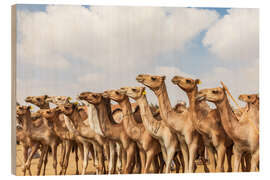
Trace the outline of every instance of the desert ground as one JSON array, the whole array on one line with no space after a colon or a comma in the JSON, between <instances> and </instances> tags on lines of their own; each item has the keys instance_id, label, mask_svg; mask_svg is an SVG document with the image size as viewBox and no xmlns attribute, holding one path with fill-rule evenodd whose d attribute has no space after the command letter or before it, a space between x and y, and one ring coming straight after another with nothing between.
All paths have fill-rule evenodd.
<instances>
[{"instance_id":1,"label":"desert ground","mask_svg":"<svg viewBox=\"0 0 270 180\"><path fill-rule=\"evenodd\" d=\"M16 164L16 173L17 175L22 176L22 169L21 167L23 158L22 155L22 150L21 145L17 145ZM75 175L75 170L76 172L75 165L75 158L74 153L71 153L71 156L69 160L69 165L67 171L67 175ZM48 158L49 157L47 166L46 171L46 175L54 175L54 170L52 166L52 158L49 154ZM31 171L33 175L36 175L37 170L38 158L34 159L33 158L31 165ZM94 169L92 158L89 162L87 169L86 174L90 174L94 175L95 173L95 167ZM196 173L204 173L204 170L203 165L201 165L197 163L197 166ZM60 148L58 148L58 164L57 169L59 174L60 168L59 162L60 156ZM79 163L79 170L81 173L82 166L82 162L80 158ZM225 162L224 167L225 165L225 171L227 168L227 163L225 158ZM175 170L173 170L173 173L175 173ZM106 164L107 166L107 162L106 160Z\"/></svg>"}]
</instances>

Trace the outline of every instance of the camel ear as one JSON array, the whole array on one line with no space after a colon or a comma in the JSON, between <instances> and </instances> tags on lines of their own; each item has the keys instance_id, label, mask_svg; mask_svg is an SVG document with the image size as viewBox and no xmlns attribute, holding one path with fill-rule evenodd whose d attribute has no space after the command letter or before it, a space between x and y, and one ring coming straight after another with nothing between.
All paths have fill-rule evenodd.
<instances>
[{"instance_id":1,"label":"camel ear","mask_svg":"<svg viewBox=\"0 0 270 180\"><path fill-rule=\"evenodd\" d=\"M75 109L77 107L77 103L76 102L72 104L72 109Z\"/></svg>"},{"instance_id":2,"label":"camel ear","mask_svg":"<svg viewBox=\"0 0 270 180\"><path fill-rule=\"evenodd\" d=\"M145 87L142 87L142 91L145 91Z\"/></svg>"},{"instance_id":3,"label":"camel ear","mask_svg":"<svg viewBox=\"0 0 270 180\"><path fill-rule=\"evenodd\" d=\"M48 98L49 96L48 95L44 95L44 99Z\"/></svg>"},{"instance_id":4,"label":"camel ear","mask_svg":"<svg viewBox=\"0 0 270 180\"><path fill-rule=\"evenodd\" d=\"M27 106L27 110L31 110L32 108L32 106Z\"/></svg>"},{"instance_id":5,"label":"camel ear","mask_svg":"<svg viewBox=\"0 0 270 180\"><path fill-rule=\"evenodd\" d=\"M196 79L195 82L197 84L201 84L201 80L200 79Z\"/></svg>"},{"instance_id":6,"label":"camel ear","mask_svg":"<svg viewBox=\"0 0 270 180\"><path fill-rule=\"evenodd\" d=\"M161 76L162 80L165 80L166 78L166 76Z\"/></svg>"}]
</instances>

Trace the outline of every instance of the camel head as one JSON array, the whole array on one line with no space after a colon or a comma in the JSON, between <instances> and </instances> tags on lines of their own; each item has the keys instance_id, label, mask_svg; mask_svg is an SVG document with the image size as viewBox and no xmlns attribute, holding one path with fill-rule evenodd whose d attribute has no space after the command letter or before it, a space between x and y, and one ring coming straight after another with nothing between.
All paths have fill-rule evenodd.
<instances>
[{"instance_id":1,"label":"camel head","mask_svg":"<svg viewBox=\"0 0 270 180\"><path fill-rule=\"evenodd\" d=\"M145 95L145 87L122 87L120 90L120 92L135 100L136 100Z\"/></svg>"},{"instance_id":2,"label":"camel head","mask_svg":"<svg viewBox=\"0 0 270 180\"><path fill-rule=\"evenodd\" d=\"M186 110L187 110L186 103L187 102L182 101L180 102L179 103L175 105L174 109L176 112L181 113Z\"/></svg>"},{"instance_id":3,"label":"camel head","mask_svg":"<svg viewBox=\"0 0 270 180\"><path fill-rule=\"evenodd\" d=\"M145 74L141 74L137 76L136 79L138 82L143 84L148 87L152 90L158 90L164 83L166 77L164 76L154 76Z\"/></svg>"},{"instance_id":4,"label":"camel head","mask_svg":"<svg viewBox=\"0 0 270 180\"><path fill-rule=\"evenodd\" d=\"M38 111L37 111L33 113L31 113L31 116L32 120L35 120L41 117L41 113L39 109Z\"/></svg>"},{"instance_id":5,"label":"camel head","mask_svg":"<svg viewBox=\"0 0 270 180\"><path fill-rule=\"evenodd\" d=\"M29 103L31 103L39 107L42 106L46 105L47 104L46 100L48 97L48 95L44 95L42 96L30 96L26 97L25 101Z\"/></svg>"},{"instance_id":6,"label":"camel head","mask_svg":"<svg viewBox=\"0 0 270 180\"><path fill-rule=\"evenodd\" d=\"M18 116L21 116L29 113L30 116L30 109L33 107L29 106L17 106L16 108L16 112Z\"/></svg>"},{"instance_id":7,"label":"camel head","mask_svg":"<svg viewBox=\"0 0 270 180\"><path fill-rule=\"evenodd\" d=\"M58 106L57 109L59 111L60 111L66 115L71 115L75 109L76 109L77 105L76 103L71 103L67 104L63 104Z\"/></svg>"},{"instance_id":8,"label":"camel head","mask_svg":"<svg viewBox=\"0 0 270 180\"><path fill-rule=\"evenodd\" d=\"M217 87L219 88L213 88L200 90L197 95L196 98L196 100L200 101L205 100L209 101L214 103L222 101L226 95L225 94L225 90L223 88Z\"/></svg>"},{"instance_id":9,"label":"camel head","mask_svg":"<svg viewBox=\"0 0 270 180\"><path fill-rule=\"evenodd\" d=\"M104 91L103 96L103 97L112 99L113 100L117 102L120 102L124 100L127 96L120 91L122 90L107 90L109 91Z\"/></svg>"},{"instance_id":10,"label":"camel head","mask_svg":"<svg viewBox=\"0 0 270 180\"><path fill-rule=\"evenodd\" d=\"M57 112L56 108L52 108L54 109L40 109L39 112L44 118L48 119L52 119L54 117L56 112Z\"/></svg>"},{"instance_id":11,"label":"camel head","mask_svg":"<svg viewBox=\"0 0 270 180\"><path fill-rule=\"evenodd\" d=\"M95 105L100 103L102 99L102 93L96 93L88 92L84 92L80 94L79 97L80 100L84 100L87 101L87 102Z\"/></svg>"},{"instance_id":12,"label":"camel head","mask_svg":"<svg viewBox=\"0 0 270 180\"><path fill-rule=\"evenodd\" d=\"M256 101L259 101L259 95L257 94L241 94L238 99L247 103L253 103L251 104L256 103Z\"/></svg>"},{"instance_id":13,"label":"camel head","mask_svg":"<svg viewBox=\"0 0 270 180\"><path fill-rule=\"evenodd\" d=\"M47 97L45 101L47 102L45 103L52 103L56 105L65 104L70 103L71 98L66 96L50 96L48 97Z\"/></svg>"},{"instance_id":14,"label":"camel head","mask_svg":"<svg viewBox=\"0 0 270 180\"><path fill-rule=\"evenodd\" d=\"M198 79L195 80L191 78L187 78L179 76L174 76L172 80L171 80L173 84L174 84L178 86L183 90L187 92L191 91L198 86L196 85L199 84L200 84L200 80Z\"/></svg>"}]
</instances>

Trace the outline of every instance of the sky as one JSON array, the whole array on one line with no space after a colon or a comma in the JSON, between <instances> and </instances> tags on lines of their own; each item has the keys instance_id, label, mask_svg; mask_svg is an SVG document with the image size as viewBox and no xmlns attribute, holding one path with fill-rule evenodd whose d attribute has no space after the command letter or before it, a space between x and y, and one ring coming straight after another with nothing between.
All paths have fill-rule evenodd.
<instances>
[{"instance_id":1,"label":"sky","mask_svg":"<svg viewBox=\"0 0 270 180\"><path fill-rule=\"evenodd\" d=\"M26 96L45 95L62 95L74 97L83 91L102 92L109 89L117 89L124 86L143 86L134 80L138 74L166 75L166 84L171 104L175 105L179 100L188 101L185 93L176 86L171 83L171 79L175 75L200 79L202 83L198 89L218 87L221 80L227 85L232 94L236 98L241 94L258 93L259 89L259 9L213 8L189 8L135 7L48 5L17 5L17 99L21 104L25 104L24 100ZM147 87L147 98L150 103L158 104L156 96Z\"/></svg>"}]
</instances>

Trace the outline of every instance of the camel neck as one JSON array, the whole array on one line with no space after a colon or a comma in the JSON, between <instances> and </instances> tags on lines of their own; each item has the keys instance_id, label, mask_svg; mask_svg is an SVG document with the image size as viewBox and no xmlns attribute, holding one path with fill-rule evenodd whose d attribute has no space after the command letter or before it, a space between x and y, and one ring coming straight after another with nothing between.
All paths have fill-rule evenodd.
<instances>
[{"instance_id":1,"label":"camel neck","mask_svg":"<svg viewBox=\"0 0 270 180\"><path fill-rule=\"evenodd\" d=\"M172 106L171 106L167 91L165 82L163 82L159 89L155 90L154 91L157 97L158 97L160 113L162 119L167 119L168 115L168 113L172 111Z\"/></svg>"},{"instance_id":2,"label":"camel neck","mask_svg":"<svg viewBox=\"0 0 270 180\"><path fill-rule=\"evenodd\" d=\"M80 123L81 119L79 114L77 110L77 108L75 108L72 113L73 114L67 115L73 122L76 129L77 128L79 123Z\"/></svg>"},{"instance_id":3,"label":"camel neck","mask_svg":"<svg viewBox=\"0 0 270 180\"><path fill-rule=\"evenodd\" d=\"M56 114L52 117L51 121L53 125L53 127L56 133L57 131L58 133L58 126L60 122L59 119L59 115L60 117L61 112L58 111L54 113ZM61 127L60 125L59 127Z\"/></svg>"},{"instance_id":4,"label":"camel neck","mask_svg":"<svg viewBox=\"0 0 270 180\"><path fill-rule=\"evenodd\" d=\"M189 100L189 111L191 114L191 119L194 126L196 126L197 122L198 119L196 118L198 117L197 114L199 111L199 105L200 104L196 103L196 95L198 91L198 89L196 85L195 88L193 90L189 91L186 92Z\"/></svg>"},{"instance_id":5,"label":"camel neck","mask_svg":"<svg viewBox=\"0 0 270 180\"><path fill-rule=\"evenodd\" d=\"M157 134L158 131L160 127L161 123L162 122L158 121L153 117L150 107L149 107L147 99L145 95L143 95L143 96L136 100L140 108L141 115L143 123L143 124L147 130L153 134Z\"/></svg>"},{"instance_id":6,"label":"camel neck","mask_svg":"<svg viewBox=\"0 0 270 180\"><path fill-rule=\"evenodd\" d=\"M97 105L95 105L96 108L98 112L98 114L100 126L102 130L105 135L106 136L110 137L113 136L113 125L109 118L108 112L104 99L102 99L100 103Z\"/></svg>"},{"instance_id":7,"label":"camel neck","mask_svg":"<svg viewBox=\"0 0 270 180\"><path fill-rule=\"evenodd\" d=\"M136 126L138 126L138 124L135 120L132 112L132 108L130 103L128 97L126 97L120 102L119 103L119 104L122 110L123 114L123 123L124 127L127 131L128 135L130 136L134 135L128 130L132 130L130 129Z\"/></svg>"},{"instance_id":8,"label":"camel neck","mask_svg":"<svg viewBox=\"0 0 270 180\"><path fill-rule=\"evenodd\" d=\"M224 95L224 99L222 101L218 102L215 103L220 114L222 124L224 128L224 129L228 135L232 139L238 139L238 136L236 131L239 129L239 123L231 107L227 98L227 95Z\"/></svg>"},{"instance_id":9,"label":"camel neck","mask_svg":"<svg viewBox=\"0 0 270 180\"><path fill-rule=\"evenodd\" d=\"M31 114L29 110L22 116L23 128L23 130L26 131L30 131L31 129L32 123Z\"/></svg>"}]
</instances>

